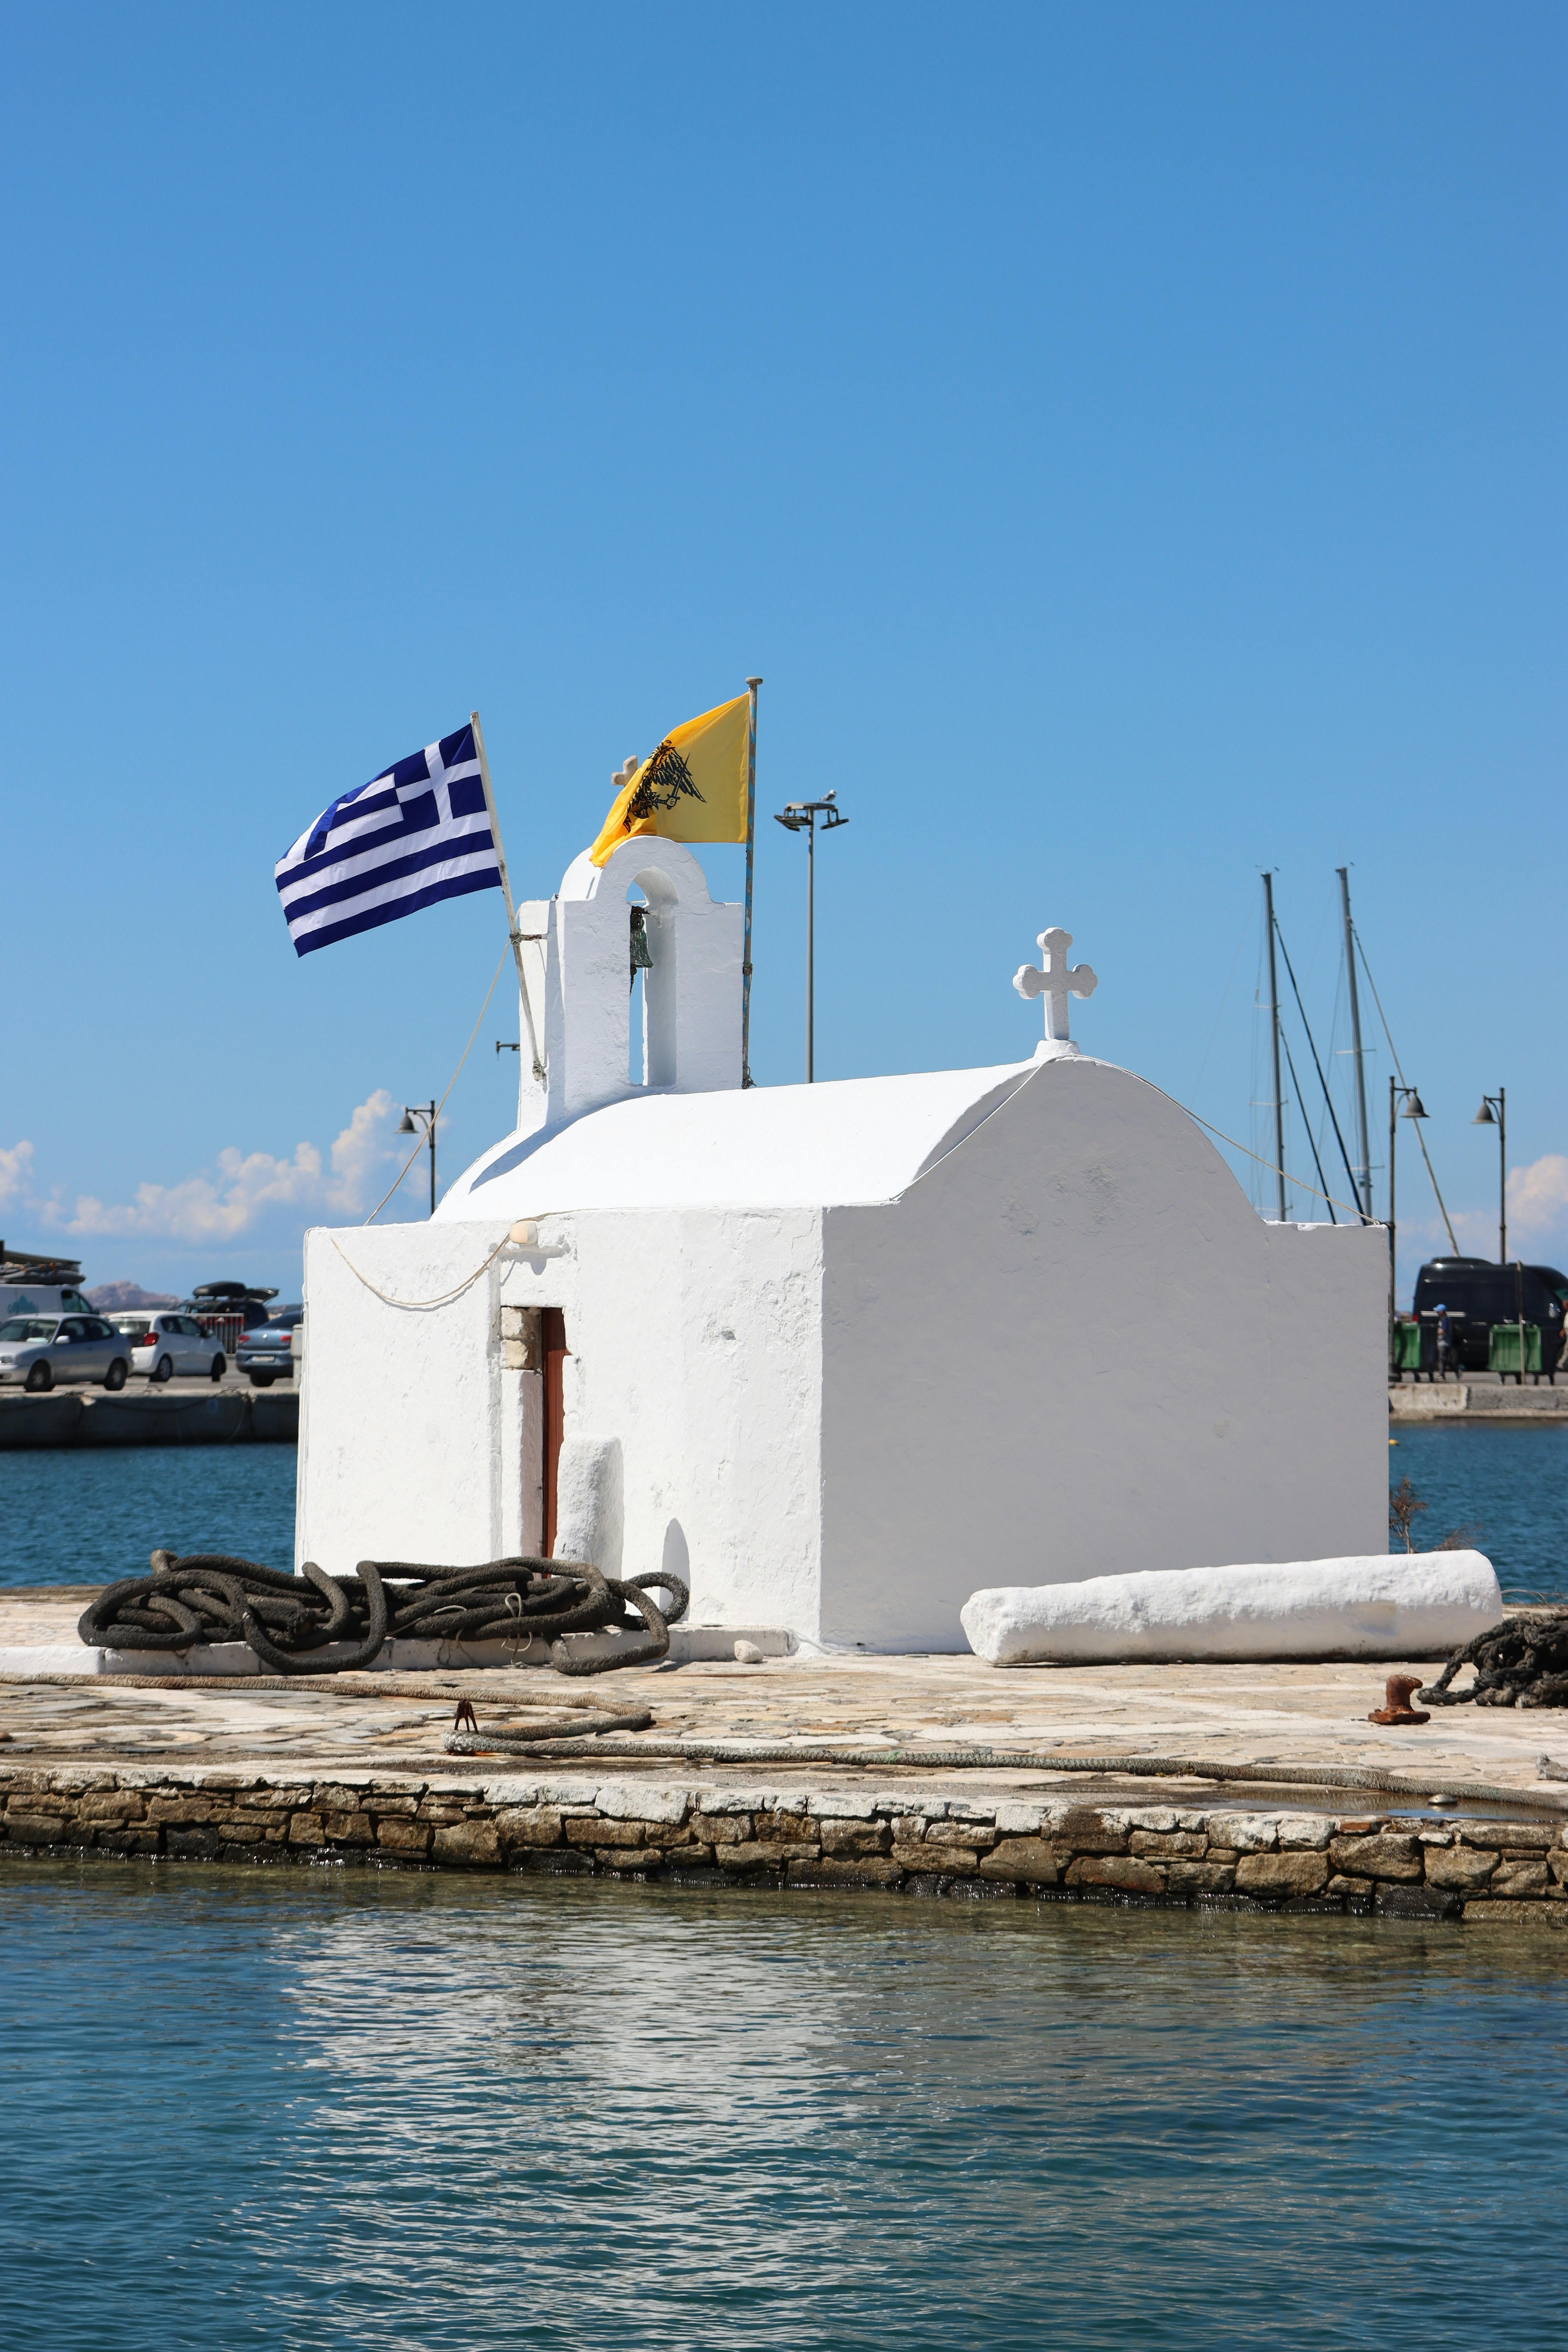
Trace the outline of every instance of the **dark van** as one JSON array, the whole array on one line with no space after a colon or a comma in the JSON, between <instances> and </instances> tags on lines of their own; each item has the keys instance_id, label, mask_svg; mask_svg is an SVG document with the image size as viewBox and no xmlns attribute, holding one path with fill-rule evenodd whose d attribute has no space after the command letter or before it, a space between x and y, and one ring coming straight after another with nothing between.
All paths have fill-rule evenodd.
<instances>
[{"instance_id":1,"label":"dark van","mask_svg":"<svg viewBox=\"0 0 1568 2352\"><path fill-rule=\"evenodd\" d=\"M1418 1317L1446 1305L1452 1318L1454 1353L1461 1368L1476 1371L1487 1368L1491 1325L1523 1321L1542 1328L1542 1364L1547 1370L1555 1365L1562 1339L1564 1307L1568 1299L1568 1277L1550 1266L1507 1265L1476 1257L1448 1257L1430 1261L1421 1267L1415 1282L1414 1307Z\"/></svg>"}]
</instances>

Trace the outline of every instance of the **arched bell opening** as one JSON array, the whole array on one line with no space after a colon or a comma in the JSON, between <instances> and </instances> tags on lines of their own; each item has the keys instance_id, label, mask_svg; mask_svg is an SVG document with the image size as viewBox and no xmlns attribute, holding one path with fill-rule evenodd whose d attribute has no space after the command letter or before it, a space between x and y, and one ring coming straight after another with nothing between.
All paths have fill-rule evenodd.
<instances>
[{"instance_id":1,"label":"arched bell opening","mask_svg":"<svg viewBox=\"0 0 1568 2352\"><path fill-rule=\"evenodd\" d=\"M654 869L636 876L626 893L628 913L628 1008L627 1082L650 1087L673 1087L677 1080L677 919L679 897L668 877Z\"/></svg>"}]
</instances>

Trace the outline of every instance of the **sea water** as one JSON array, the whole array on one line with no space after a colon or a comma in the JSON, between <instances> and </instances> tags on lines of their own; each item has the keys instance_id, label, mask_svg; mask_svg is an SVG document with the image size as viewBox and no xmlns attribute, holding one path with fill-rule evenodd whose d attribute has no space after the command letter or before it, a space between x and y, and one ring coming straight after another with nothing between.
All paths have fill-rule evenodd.
<instances>
[{"instance_id":1,"label":"sea water","mask_svg":"<svg viewBox=\"0 0 1568 2352\"><path fill-rule=\"evenodd\" d=\"M1568 1999L1562 1944L1447 1926L734 1892L353 1871L0 1864L7 2123L0 2143L0 2307L12 2352L503 2352L503 2347L860 2352L1172 2347L1173 2352L1342 2352L1386 2344L1559 2352L1565 2339L1560 2223L1568 2158Z\"/></svg>"},{"instance_id":2,"label":"sea water","mask_svg":"<svg viewBox=\"0 0 1568 2352\"><path fill-rule=\"evenodd\" d=\"M1389 1455L1391 1487L1405 1475L1427 1508L1414 1520L1413 1538L1416 1549L1436 1547L1452 1531L1481 1549L1497 1570L1506 1600L1568 1600L1568 1424L1490 1426L1481 1422L1451 1425L1399 1425Z\"/></svg>"},{"instance_id":3,"label":"sea water","mask_svg":"<svg viewBox=\"0 0 1568 2352\"><path fill-rule=\"evenodd\" d=\"M146 1571L151 1549L226 1551L281 1569L293 1566L296 1450L284 1444L0 1452L0 1585L100 1582ZM1449 1529L1476 1530L1472 1539L1490 1557L1509 1594L1568 1593L1568 1427L1465 1424L1401 1427L1388 1454L1391 1484L1405 1474L1429 1507L1415 1523L1418 1547L1436 1545Z\"/></svg>"},{"instance_id":4,"label":"sea water","mask_svg":"<svg viewBox=\"0 0 1568 2352\"><path fill-rule=\"evenodd\" d=\"M247 1444L0 1451L0 1586L100 1583L148 1572L151 1550L157 1546L182 1552L224 1551L282 1570L293 1569L297 1449L291 1444Z\"/></svg>"}]
</instances>

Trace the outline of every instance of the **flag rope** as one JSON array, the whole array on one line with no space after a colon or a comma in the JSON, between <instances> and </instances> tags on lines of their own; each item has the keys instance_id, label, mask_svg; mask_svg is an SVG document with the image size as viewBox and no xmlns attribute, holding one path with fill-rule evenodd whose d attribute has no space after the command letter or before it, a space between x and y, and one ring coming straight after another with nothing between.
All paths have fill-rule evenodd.
<instances>
[{"instance_id":1,"label":"flag rope","mask_svg":"<svg viewBox=\"0 0 1568 2352\"><path fill-rule=\"evenodd\" d=\"M395 1194L421 1151L426 1148L428 1133L433 1130L471 1049L508 955L512 952L512 940L509 937L467 1045L447 1088L435 1109L426 1136L420 1139L393 1185L375 1208L362 1222L368 1226Z\"/></svg>"}]
</instances>

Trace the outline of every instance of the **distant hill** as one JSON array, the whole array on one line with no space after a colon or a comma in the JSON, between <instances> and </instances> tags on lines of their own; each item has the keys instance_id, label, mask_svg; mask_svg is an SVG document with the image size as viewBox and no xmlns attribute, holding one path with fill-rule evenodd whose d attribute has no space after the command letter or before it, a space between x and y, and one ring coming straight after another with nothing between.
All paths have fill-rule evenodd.
<instances>
[{"instance_id":1,"label":"distant hill","mask_svg":"<svg viewBox=\"0 0 1568 2352\"><path fill-rule=\"evenodd\" d=\"M118 1281L96 1286L84 1294L91 1306L100 1312L147 1310L176 1307L181 1302L172 1296L147 1292L132 1282Z\"/></svg>"}]
</instances>

